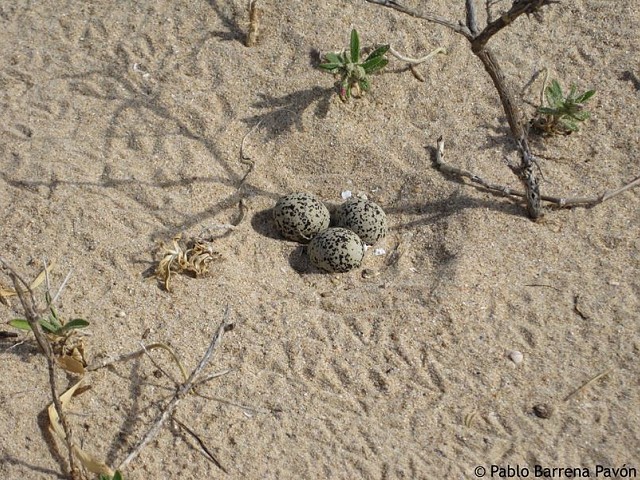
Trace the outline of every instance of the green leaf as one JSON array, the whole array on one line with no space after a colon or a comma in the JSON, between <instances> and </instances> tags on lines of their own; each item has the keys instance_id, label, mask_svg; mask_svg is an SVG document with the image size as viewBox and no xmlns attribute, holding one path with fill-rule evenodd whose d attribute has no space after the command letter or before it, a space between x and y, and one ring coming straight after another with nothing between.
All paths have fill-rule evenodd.
<instances>
[{"instance_id":1,"label":"green leaf","mask_svg":"<svg viewBox=\"0 0 640 480\"><path fill-rule=\"evenodd\" d=\"M340 64L342 63L342 59L339 53L332 52L331 53L327 53L324 57L327 62L325 63L335 63Z\"/></svg>"},{"instance_id":2,"label":"green leaf","mask_svg":"<svg viewBox=\"0 0 640 480\"><path fill-rule=\"evenodd\" d=\"M357 32L355 28L351 31L350 52L350 59L352 63L359 63L359 58L360 46L359 37Z\"/></svg>"},{"instance_id":3,"label":"green leaf","mask_svg":"<svg viewBox=\"0 0 640 480\"><path fill-rule=\"evenodd\" d=\"M53 305L51 305L49 306L50 314L50 318L52 318L56 320L57 322L58 318L58 315Z\"/></svg>"},{"instance_id":4,"label":"green leaf","mask_svg":"<svg viewBox=\"0 0 640 480\"><path fill-rule=\"evenodd\" d=\"M572 118L579 121L584 121L590 118L590 112L584 111L579 111L581 112L576 112L571 115Z\"/></svg>"},{"instance_id":5,"label":"green leaf","mask_svg":"<svg viewBox=\"0 0 640 480\"><path fill-rule=\"evenodd\" d=\"M333 72L337 70L343 66L343 64L341 63L326 63L318 65L319 68L330 72Z\"/></svg>"},{"instance_id":6,"label":"green leaf","mask_svg":"<svg viewBox=\"0 0 640 480\"><path fill-rule=\"evenodd\" d=\"M48 322L50 324L57 330L58 329L62 326L62 324L58 317L57 312L56 313L52 306L51 309L52 313L49 315ZM41 323L46 320L42 319L41 318Z\"/></svg>"},{"instance_id":7,"label":"green leaf","mask_svg":"<svg viewBox=\"0 0 640 480\"><path fill-rule=\"evenodd\" d=\"M120 471L116 470L116 471L112 477L110 475L106 474L100 474L99 480L124 480Z\"/></svg>"},{"instance_id":8,"label":"green leaf","mask_svg":"<svg viewBox=\"0 0 640 480\"><path fill-rule=\"evenodd\" d=\"M537 113L545 115L550 115L554 116L559 114L559 112L557 108L545 107L541 106L537 108Z\"/></svg>"},{"instance_id":9,"label":"green leaf","mask_svg":"<svg viewBox=\"0 0 640 480\"><path fill-rule=\"evenodd\" d=\"M347 99L351 97L351 90L352 88L351 83L348 83L345 90L345 99Z\"/></svg>"},{"instance_id":10,"label":"green leaf","mask_svg":"<svg viewBox=\"0 0 640 480\"><path fill-rule=\"evenodd\" d=\"M359 85L362 91L368 91L370 86L370 82L369 79L365 78L362 79L358 81Z\"/></svg>"},{"instance_id":11,"label":"green leaf","mask_svg":"<svg viewBox=\"0 0 640 480\"><path fill-rule=\"evenodd\" d=\"M561 118L559 122L564 127L572 132L578 131L578 127L576 123L573 121L567 118Z\"/></svg>"},{"instance_id":12,"label":"green leaf","mask_svg":"<svg viewBox=\"0 0 640 480\"><path fill-rule=\"evenodd\" d=\"M381 69L388 64L388 59L381 57L374 57L366 61L361 65L364 69L367 74L373 73Z\"/></svg>"},{"instance_id":13,"label":"green leaf","mask_svg":"<svg viewBox=\"0 0 640 480\"><path fill-rule=\"evenodd\" d=\"M68 331L74 329L80 329L89 326L89 322L83 319L73 319L65 324L58 329L60 333Z\"/></svg>"},{"instance_id":14,"label":"green leaf","mask_svg":"<svg viewBox=\"0 0 640 480\"><path fill-rule=\"evenodd\" d=\"M31 328L29 322L25 319L13 319L8 322L8 324L12 327L27 331L31 330Z\"/></svg>"},{"instance_id":15,"label":"green leaf","mask_svg":"<svg viewBox=\"0 0 640 480\"><path fill-rule=\"evenodd\" d=\"M382 45L369 54L364 63L368 62L370 60L378 57L382 57L390 49L390 45Z\"/></svg>"},{"instance_id":16,"label":"green leaf","mask_svg":"<svg viewBox=\"0 0 640 480\"><path fill-rule=\"evenodd\" d=\"M559 84L556 80L552 80L551 84L546 90L546 95L548 103L552 107L557 107L561 105L563 101L563 95L562 90Z\"/></svg>"},{"instance_id":17,"label":"green leaf","mask_svg":"<svg viewBox=\"0 0 640 480\"><path fill-rule=\"evenodd\" d=\"M59 331L61 327L60 325L56 325L44 319L40 319L39 323L40 323L41 327L48 333L55 334L59 334Z\"/></svg>"},{"instance_id":18,"label":"green leaf","mask_svg":"<svg viewBox=\"0 0 640 480\"><path fill-rule=\"evenodd\" d=\"M588 100L595 95L596 91L594 90L590 90L584 93L575 100L576 103L584 103Z\"/></svg>"}]
</instances>

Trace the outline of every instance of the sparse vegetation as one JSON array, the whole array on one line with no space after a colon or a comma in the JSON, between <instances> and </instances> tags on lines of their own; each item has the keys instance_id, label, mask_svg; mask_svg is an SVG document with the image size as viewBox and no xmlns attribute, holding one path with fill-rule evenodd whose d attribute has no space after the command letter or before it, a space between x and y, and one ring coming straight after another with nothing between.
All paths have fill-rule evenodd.
<instances>
[{"instance_id":1,"label":"sparse vegetation","mask_svg":"<svg viewBox=\"0 0 640 480\"><path fill-rule=\"evenodd\" d=\"M99 478L99 480L123 480L122 474L118 471L116 471L113 476L112 476L105 474L101 474Z\"/></svg>"},{"instance_id":2,"label":"sparse vegetation","mask_svg":"<svg viewBox=\"0 0 640 480\"><path fill-rule=\"evenodd\" d=\"M548 106L539 106L536 112L536 117L531 120L531 125L535 133L546 135L568 135L579 130L578 123L587 120L590 116L590 112L585 110L585 103L596 94L595 90L590 90L578 95L576 86L572 85L568 94L565 96L560 85L557 80L553 80L549 86L545 89L545 94Z\"/></svg>"},{"instance_id":3,"label":"sparse vegetation","mask_svg":"<svg viewBox=\"0 0 640 480\"><path fill-rule=\"evenodd\" d=\"M59 316L55 308L52 304L50 295L47 291L45 294L46 302L49 309L48 319L40 318L39 323L45 332L47 334L54 338L63 337L67 336L75 329L80 329L89 326L89 322L83 319L74 319L68 322L64 322ZM29 323L26 319L18 318L20 319L14 319L8 322L9 325L22 330L30 331L31 327Z\"/></svg>"},{"instance_id":4,"label":"sparse vegetation","mask_svg":"<svg viewBox=\"0 0 640 480\"><path fill-rule=\"evenodd\" d=\"M162 245L162 258L159 262L156 269L156 275L158 279L162 281L166 290L170 292L170 280L172 273L184 273L196 276L201 276L208 272L210 263L221 258L220 254L214 250L211 243L200 239L191 239L184 245L181 241L181 235L178 235L172 239L171 246Z\"/></svg>"},{"instance_id":5,"label":"sparse vegetation","mask_svg":"<svg viewBox=\"0 0 640 480\"><path fill-rule=\"evenodd\" d=\"M352 96L357 98L370 89L370 80L369 75L379 71L387 65L388 60L384 55L389 51L390 45L382 45L369 54L364 61L360 61L360 43L359 36L355 28L351 33L349 51L329 53L325 55L325 63L320 64L319 68L334 74L340 76L339 89L340 98L344 101L348 100Z\"/></svg>"},{"instance_id":6,"label":"sparse vegetation","mask_svg":"<svg viewBox=\"0 0 640 480\"><path fill-rule=\"evenodd\" d=\"M468 180L496 194L525 199L528 216L535 220L543 215L542 201L550 202L560 207L592 207L640 184L640 175L617 189L606 191L596 196L571 198L542 195L536 169L537 160L528 143L529 122L524 119L520 106L502 70L498 56L487 44L499 32L513 24L520 16L527 15L542 20L542 8L559 3L559 0L513 0L508 8L503 9L498 18L494 18L491 9L491 3L487 1L487 20L484 28L479 27L475 0L465 0L466 21L453 21L432 13L411 9L391 0L366 0L367 2L383 6L420 19L443 26L465 37L469 42L471 51L482 63L486 72L491 79L501 101L520 160L518 165L508 165L524 186L524 192L484 180L479 174L447 164L444 160L444 139L439 135L434 157L434 165L443 173ZM537 110L540 126L552 132L565 134L578 129L578 122L586 120L590 114L584 110L584 103L596 93L591 90L578 96L574 86L565 98L557 81L547 92L548 106L540 106Z\"/></svg>"},{"instance_id":7,"label":"sparse vegetation","mask_svg":"<svg viewBox=\"0 0 640 480\"><path fill-rule=\"evenodd\" d=\"M66 370L78 374L83 374L87 363L85 356L85 349L81 338L74 337L75 331L89 326L89 322L83 319L78 318L65 322L60 317L53 304L49 291L46 291L45 296L48 312L47 319L42 316L37 320L51 346L54 355L59 365ZM28 331L32 331L32 326L27 319L21 318L9 320L8 324L15 328Z\"/></svg>"}]
</instances>

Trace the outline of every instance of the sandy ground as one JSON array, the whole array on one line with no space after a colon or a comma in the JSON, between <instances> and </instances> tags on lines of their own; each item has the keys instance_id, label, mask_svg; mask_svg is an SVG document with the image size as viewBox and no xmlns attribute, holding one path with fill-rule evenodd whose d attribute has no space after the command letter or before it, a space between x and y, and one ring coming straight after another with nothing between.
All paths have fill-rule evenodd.
<instances>
[{"instance_id":1,"label":"sandy ground","mask_svg":"<svg viewBox=\"0 0 640 480\"><path fill-rule=\"evenodd\" d=\"M169 424L127 469L125 478L475 478L473 468L497 466L543 467L603 467L640 466L640 188L591 209L549 211L538 224L526 219L521 205L451 180L432 168L431 155L437 136L445 135L448 162L478 172L491 181L519 186L504 159L515 159L497 94L464 39L448 30L362 1L261 2L260 43L246 48L246 1L40 2L17 0L0 5L0 154L1 254L28 278L37 275L45 258L56 263L52 278L55 286L73 270L58 307L64 318L84 317L92 323L84 340L91 362L136 350L143 341L169 343L190 371L204 354L228 304L235 328L227 333L206 372L232 370L199 390L210 399L191 395L179 405L174 416L198 434L229 475L205 459L194 439ZM542 66L564 82L599 90L590 105L594 115L577 135L532 141L544 174L543 193L564 196L591 195L617 187L639 175L640 5L636 2L574 0L547 9L543 22L523 17L492 41L508 78L519 91ZM337 204L343 191L364 192L386 209L391 229L379 246L387 255L368 253L363 266L374 274L363 279L362 269L334 276L311 270L299 245L278 238L268 212L280 195L305 190ZM174 393L174 385L146 356L86 375L92 389L74 400L70 416L79 444L111 466L119 465ZM0 339L0 476L10 479L63 478L66 463L46 433L45 409L50 400L45 363L32 339ZM396 59L375 79L367 97L344 104L336 94L333 77L316 69L320 53L345 48L352 26L359 30L363 45L388 42L407 55L420 56L441 45L450 51L418 68L427 80L422 84ZM215 235L214 246L224 257L205 278L174 277L170 294L146 274L158 262L157 246L177 235ZM450 20L464 18L464 1L432 0L427 7ZM153 353L158 365L178 379L177 368L164 353ZM15 299L0 309L4 323L21 312ZM565 401L568 395L602 371L609 373ZM246 215L232 232L217 227L240 219L240 199ZM60 388L71 386L75 377L59 373ZM240 160L241 142L255 169ZM524 355L518 366L508 356L513 349ZM539 81L524 98L537 101ZM536 416L535 406L546 405L550 415ZM496 14L510 2L495 4Z\"/></svg>"}]
</instances>

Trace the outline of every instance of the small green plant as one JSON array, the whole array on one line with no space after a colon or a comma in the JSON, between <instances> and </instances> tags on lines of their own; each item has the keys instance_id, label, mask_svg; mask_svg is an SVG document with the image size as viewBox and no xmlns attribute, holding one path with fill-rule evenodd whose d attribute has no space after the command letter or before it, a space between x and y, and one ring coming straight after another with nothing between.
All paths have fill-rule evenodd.
<instances>
[{"instance_id":1,"label":"small green plant","mask_svg":"<svg viewBox=\"0 0 640 480\"><path fill-rule=\"evenodd\" d=\"M50 344L52 351L59 365L64 369L70 372L82 375L84 374L87 363L84 344L81 338L77 338L73 336L75 331L89 326L89 322L83 319L78 318L65 322L61 319L52 303L50 294L46 291L45 296L49 311L48 318L39 318L38 322L45 334ZM7 323L11 326L22 330L31 331L31 326L26 319L20 318L11 320Z\"/></svg>"},{"instance_id":2,"label":"small green plant","mask_svg":"<svg viewBox=\"0 0 640 480\"><path fill-rule=\"evenodd\" d=\"M331 73L340 75L340 81L339 94L341 99L345 101L352 96L359 97L370 88L370 82L369 75L378 71L388 64L388 59L384 57L390 47L389 45L383 45L377 48L371 53L367 57L364 61L360 62L360 43L357 31L354 28L351 33L350 49L348 51L329 53L325 55L325 62L319 65L320 68Z\"/></svg>"},{"instance_id":3,"label":"small green plant","mask_svg":"<svg viewBox=\"0 0 640 480\"><path fill-rule=\"evenodd\" d=\"M41 318L39 321L40 325L45 332L45 333L54 337L63 337L67 335L73 330L83 328L89 326L89 322L83 319L73 319L66 323L62 321L57 312L51 303L51 298L48 292L46 294L46 301L49 306L49 314L47 319ZM8 324L16 328L27 331L31 330L29 323L26 319L14 319L8 322Z\"/></svg>"},{"instance_id":4,"label":"small green plant","mask_svg":"<svg viewBox=\"0 0 640 480\"><path fill-rule=\"evenodd\" d=\"M590 116L590 112L585 110L585 103L596 93L595 90L590 90L578 95L576 86L572 85L568 95L565 97L560 84L554 79L546 89L545 93L548 106L539 106L536 112L536 116L531 122L533 129L538 133L544 135L568 135L579 130L578 123L587 120Z\"/></svg>"},{"instance_id":5,"label":"small green plant","mask_svg":"<svg viewBox=\"0 0 640 480\"><path fill-rule=\"evenodd\" d=\"M123 480L122 474L118 471L116 471L113 476L112 476L105 474L101 474L99 478L99 480Z\"/></svg>"}]
</instances>

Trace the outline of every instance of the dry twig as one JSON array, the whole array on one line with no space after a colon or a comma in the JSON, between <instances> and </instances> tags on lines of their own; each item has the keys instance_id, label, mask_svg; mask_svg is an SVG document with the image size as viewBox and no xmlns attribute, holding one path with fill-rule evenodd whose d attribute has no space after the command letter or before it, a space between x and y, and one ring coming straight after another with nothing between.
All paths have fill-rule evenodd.
<instances>
[{"instance_id":1,"label":"dry twig","mask_svg":"<svg viewBox=\"0 0 640 480\"><path fill-rule=\"evenodd\" d=\"M522 191L505 186L489 182L477 175L469 171L448 164L444 162L444 142L442 136L437 139L437 147L435 157L435 166L441 171L447 174L462 178L466 178L487 190L500 195L522 198L526 198L526 193ZM579 207L590 208L614 197L630 189L640 185L640 175L634 179L622 186L616 189L606 191L597 196L587 197L561 197L541 195L541 200L553 204L558 207L565 208Z\"/></svg>"},{"instance_id":2,"label":"dry twig","mask_svg":"<svg viewBox=\"0 0 640 480\"><path fill-rule=\"evenodd\" d=\"M510 127L512 138L516 143L520 158L520 164L512 169L525 187L525 193L487 182L475 174L444 164L442 160L443 148L442 138L439 139L437 151L441 160L436 159L436 164L442 171L466 178L494 192L526 199L528 215L535 220L542 215L541 201L545 200L563 207L570 206L582 206L589 207L607 200L620 193L636 186L640 183L640 176L619 189L607 192L597 197L572 199L544 196L540 194L539 184L535 171L536 160L528 145L526 124L523 120L522 113L516 105L515 97L505 78L496 56L487 44L494 35L513 23L522 14L538 14L540 9L544 6L560 3L559 0L514 0L510 8L495 20L490 20L483 30L478 29L474 0L466 0L466 21L458 23L453 22L431 13L422 13L405 7L393 0L367 0L368 2L378 4L418 18L442 25L464 36L470 43L472 52L481 60L486 71L491 78L499 96Z\"/></svg>"},{"instance_id":3,"label":"dry twig","mask_svg":"<svg viewBox=\"0 0 640 480\"><path fill-rule=\"evenodd\" d=\"M182 422L174 417L173 421L195 439L205 454L207 458L225 473L229 473L227 471L221 464L213 454L207 447L203 440L195 432Z\"/></svg>"},{"instance_id":4,"label":"dry twig","mask_svg":"<svg viewBox=\"0 0 640 480\"><path fill-rule=\"evenodd\" d=\"M227 305L224 314L223 319L212 340L209 347L197 366L192 372L186 381L182 383L149 430L123 462L118 466L118 470L122 470L132 461L137 457L147 444L155 438L166 421L170 418L178 404L187 396L194 386L199 375L209 362L215 350L222 340L224 333L231 328L233 324L229 319L229 309Z\"/></svg>"},{"instance_id":5,"label":"dry twig","mask_svg":"<svg viewBox=\"0 0 640 480\"><path fill-rule=\"evenodd\" d=\"M258 0L249 0L248 8L249 12L249 28L246 39L246 46L250 47L254 46L257 42L259 25L259 12L256 6Z\"/></svg>"},{"instance_id":6,"label":"dry twig","mask_svg":"<svg viewBox=\"0 0 640 480\"><path fill-rule=\"evenodd\" d=\"M51 344L42 330L39 322L42 315L42 310L38 309L34 294L30 284L25 281L10 265L4 258L0 257L0 262L7 271L24 311L25 317L29 324L38 344L45 356L48 368L50 389L54 407L64 431L68 455L70 474L73 479L78 479L82 478L80 470L76 465L74 454L73 433L70 425L67 419L57 392L56 369L55 358ZM57 298L65 284L63 284L55 298ZM45 264L45 270L47 276L49 275Z\"/></svg>"},{"instance_id":7,"label":"dry twig","mask_svg":"<svg viewBox=\"0 0 640 480\"><path fill-rule=\"evenodd\" d=\"M593 377L586 382L582 385L574 390L566 396L563 400L565 402L586 389L600 379L612 372L612 369L609 369Z\"/></svg>"}]
</instances>

